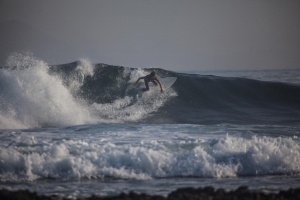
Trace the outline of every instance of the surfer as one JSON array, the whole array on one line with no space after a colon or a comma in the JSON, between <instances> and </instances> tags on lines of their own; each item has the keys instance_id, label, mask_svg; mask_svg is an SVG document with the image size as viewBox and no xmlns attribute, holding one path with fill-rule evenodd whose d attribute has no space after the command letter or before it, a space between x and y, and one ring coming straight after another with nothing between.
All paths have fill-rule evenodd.
<instances>
[{"instance_id":1,"label":"surfer","mask_svg":"<svg viewBox=\"0 0 300 200\"><path fill-rule=\"evenodd\" d=\"M150 81L156 85L157 87L158 83L161 89L161 92L163 92L162 86L159 80L157 79L156 74L153 70L150 74L143 77L141 77L136 81L137 82L133 85L136 86L138 82L142 79L144 79L145 85L147 87L142 90L145 91L149 91L149 83Z\"/></svg>"}]
</instances>

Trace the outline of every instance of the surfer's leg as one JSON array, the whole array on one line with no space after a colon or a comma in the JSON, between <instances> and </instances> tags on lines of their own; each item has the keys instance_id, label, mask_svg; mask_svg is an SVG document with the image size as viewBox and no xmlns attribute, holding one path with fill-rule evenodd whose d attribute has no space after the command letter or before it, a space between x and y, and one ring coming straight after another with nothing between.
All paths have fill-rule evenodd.
<instances>
[{"instance_id":1,"label":"surfer's leg","mask_svg":"<svg viewBox=\"0 0 300 200\"><path fill-rule=\"evenodd\" d=\"M149 91L149 82L147 82L146 80L144 81L145 83L146 88L143 89L143 91Z\"/></svg>"}]
</instances>

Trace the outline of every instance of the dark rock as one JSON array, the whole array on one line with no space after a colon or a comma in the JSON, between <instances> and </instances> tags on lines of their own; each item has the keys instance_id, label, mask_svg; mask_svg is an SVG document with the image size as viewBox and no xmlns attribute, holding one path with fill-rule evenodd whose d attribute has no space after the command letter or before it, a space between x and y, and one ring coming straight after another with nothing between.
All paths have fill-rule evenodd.
<instances>
[{"instance_id":1,"label":"dark rock","mask_svg":"<svg viewBox=\"0 0 300 200\"><path fill-rule=\"evenodd\" d=\"M248 187L244 186L242 186L238 188L235 192L237 195L242 195L250 193L249 192Z\"/></svg>"},{"instance_id":2,"label":"dark rock","mask_svg":"<svg viewBox=\"0 0 300 200\"><path fill-rule=\"evenodd\" d=\"M52 196L50 197L37 195L36 192L31 192L28 190L10 191L6 189L2 189L1 191L0 189L0 199L3 200L48 200L53 199L57 196Z\"/></svg>"},{"instance_id":3,"label":"dark rock","mask_svg":"<svg viewBox=\"0 0 300 200\"><path fill-rule=\"evenodd\" d=\"M286 191L280 191L279 193L267 194L261 192L249 191L248 187L243 186L233 191L226 192L223 188L216 190L212 187L199 188L197 189L189 187L190 188L182 188L172 192L166 197L155 195L139 194L134 192L130 192L129 194L122 193L117 196L105 197L101 197L93 195L90 197L84 199L89 200L300 200L300 188L294 189L290 189ZM62 199L57 196L53 195L49 196L38 195L37 193L28 191L29 190L10 191L3 188L0 192L0 200L55 200Z\"/></svg>"},{"instance_id":4,"label":"dark rock","mask_svg":"<svg viewBox=\"0 0 300 200\"><path fill-rule=\"evenodd\" d=\"M205 193L211 195L215 194L214 193L214 188L210 186L206 187L202 190L204 194Z\"/></svg>"}]
</instances>

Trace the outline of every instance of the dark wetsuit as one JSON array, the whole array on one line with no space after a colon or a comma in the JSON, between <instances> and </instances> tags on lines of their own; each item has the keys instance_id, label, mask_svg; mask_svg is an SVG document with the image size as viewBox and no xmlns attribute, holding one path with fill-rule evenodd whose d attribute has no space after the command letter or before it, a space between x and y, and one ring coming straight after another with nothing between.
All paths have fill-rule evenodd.
<instances>
[{"instance_id":1,"label":"dark wetsuit","mask_svg":"<svg viewBox=\"0 0 300 200\"><path fill-rule=\"evenodd\" d=\"M159 80L155 77L153 78L149 75L148 75L144 77L141 77L141 79L144 79L145 84L146 88L143 90L148 91L149 89L149 83L150 81L156 85L157 85L157 82L155 82Z\"/></svg>"}]
</instances>

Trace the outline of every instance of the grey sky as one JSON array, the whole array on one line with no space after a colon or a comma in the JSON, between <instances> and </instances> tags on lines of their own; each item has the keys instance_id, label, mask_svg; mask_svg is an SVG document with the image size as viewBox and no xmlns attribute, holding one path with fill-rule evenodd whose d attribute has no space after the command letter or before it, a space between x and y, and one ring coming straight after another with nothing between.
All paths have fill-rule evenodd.
<instances>
[{"instance_id":1,"label":"grey sky","mask_svg":"<svg viewBox=\"0 0 300 200\"><path fill-rule=\"evenodd\" d=\"M53 51L48 50L47 54L44 59L51 64L73 61L83 58L89 58L94 64L99 62L130 67L157 67L173 70L239 69L273 69L300 68L300 0L294 0L205 0L118 0L96 1L87 0L83 1L58 1L30 0L24 1L0 0L0 25L11 20L17 20L30 26L34 30L38 30L70 49L69 54L62 54L58 55ZM8 51L20 51L24 49L15 44L14 48L10 47L15 41L4 41L0 52L3 56Z\"/></svg>"}]
</instances>

